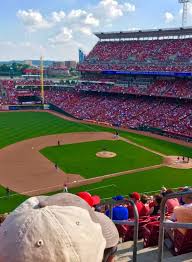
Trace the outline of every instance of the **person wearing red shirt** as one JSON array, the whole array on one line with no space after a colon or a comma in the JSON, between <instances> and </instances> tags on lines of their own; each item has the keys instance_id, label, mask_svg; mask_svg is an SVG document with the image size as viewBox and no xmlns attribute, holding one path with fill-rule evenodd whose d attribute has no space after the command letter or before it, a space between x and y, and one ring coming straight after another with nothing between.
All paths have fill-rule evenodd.
<instances>
[{"instance_id":1,"label":"person wearing red shirt","mask_svg":"<svg viewBox=\"0 0 192 262\"><path fill-rule=\"evenodd\" d=\"M139 217L144 216L146 216L145 208L144 204L140 201L140 194L138 192L134 192L131 194L130 195L131 200L133 200L136 206L138 211ZM128 205L129 217L132 218L134 217L134 212L133 207L132 205Z\"/></svg>"}]
</instances>

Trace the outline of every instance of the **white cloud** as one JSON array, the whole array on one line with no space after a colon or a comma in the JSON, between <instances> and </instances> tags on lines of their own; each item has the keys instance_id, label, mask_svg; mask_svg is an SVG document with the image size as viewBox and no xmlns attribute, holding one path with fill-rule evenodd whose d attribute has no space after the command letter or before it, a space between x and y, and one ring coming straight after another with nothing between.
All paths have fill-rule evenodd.
<instances>
[{"instance_id":1,"label":"white cloud","mask_svg":"<svg viewBox=\"0 0 192 262\"><path fill-rule=\"evenodd\" d=\"M17 16L30 31L35 31L40 28L49 28L51 26L50 24L43 16L39 11L31 10L33 9L30 9L26 10L20 10L17 12Z\"/></svg>"},{"instance_id":2,"label":"white cloud","mask_svg":"<svg viewBox=\"0 0 192 262\"><path fill-rule=\"evenodd\" d=\"M99 26L99 20L98 19L94 17L92 13L91 13L89 14L88 14L84 22L86 25Z\"/></svg>"},{"instance_id":3,"label":"white cloud","mask_svg":"<svg viewBox=\"0 0 192 262\"><path fill-rule=\"evenodd\" d=\"M134 4L131 4L127 2L123 3L125 4L121 4L117 1L119 0L101 0L99 3L97 8L101 16L103 16L106 18L115 18L123 16L126 12L135 12L136 9Z\"/></svg>"},{"instance_id":4,"label":"white cloud","mask_svg":"<svg viewBox=\"0 0 192 262\"><path fill-rule=\"evenodd\" d=\"M123 11L122 11L121 7L116 0L101 0L99 4L99 8L101 8L101 11L105 12L106 15L108 12L108 16L111 17L116 17L121 16L123 15Z\"/></svg>"},{"instance_id":5,"label":"white cloud","mask_svg":"<svg viewBox=\"0 0 192 262\"><path fill-rule=\"evenodd\" d=\"M171 23L174 19L174 15L170 12L165 12L164 16L166 24L167 23Z\"/></svg>"},{"instance_id":6,"label":"white cloud","mask_svg":"<svg viewBox=\"0 0 192 262\"><path fill-rule=\"evenodd\" d=\"M71 34L73 33L72 30L66 27L65 27L61 29L60 33L59 33L52 38L49 38L49 42L52 44L56 45L61 44L63 44L67 42L72 39L73 35Z\"/></svg>"},{"instance_id":7,"label":"white cloud","mask_svg":"<svg viewBox=\"0 0 192 262\"><path fill-rule=\"evenodd\" d=\"M77 49L80 47L88 52L98 40L92 33L95 29L100 30L106 30L112 27L116 21L129 13L132 13L136 11L136 6L128 1L130 0L98 0L98 3L85 9L72 9L68 11L64 10L52 10L48 13L43 13L38 10L27 9L25 10L18 10L17 16L26 28L31 32L47 28L51 29L42 33L43 37L41 41L39 38L39 43L34 44L35 37L40 37L37 33L32 39L29 33L24 35L23 43L17 46L22 46L23 53L29 51L29 49L36 54L40 45L44 45L46 49L45 55L55 57L55 53L58 58L62 54L66 56L72 56L73 58L77 56ZM34 42L31 44L26 42L30 39ZM72 50L71 54L66 51L67 50Z\"/></svg>"},{"instance_id":8,"label":"white cloud","mask_svg":"<svg viewBox=\"0 0 192 262\"><path fill-rule=\"evenodd\" d=\"M128 3L124 3L123 7L124 11L129 12L135 12L136 8L135 5Z\"/></svg>"},{"instance_id":9,"label":"white cloud","mask_svg":"<svg viewBox=\"0 0 192 262\"><path fill-rule=\"evenodd\" d=\"M66 16L65 12L61 10L62 11L56 12L57 11L52 12L52 20L54 23L58 23L62 21L65 17Z\"/></svg>"},{"instance_id":10,"label":"white cloud","mask_svg":"<svg viewBox=\"0 0 192 262\"><path fill-rule=\"evenodd\" d=\"M81 27L79 30L80 32L84 34L89 36L93 34L92 33L90 29L91 28L85 27Z\"/></svg>"},{"instance_id":11,"label":"white cloud","mask_svg":"<svg viewBox=\"0 0 192 262\"><path fill-rule=\"evenodd\" d=\"M80 9L75 9L77 10L70 10L72 11L68 14L68 18L74 18L85 17L87 14L88 13L84 10Z\"/></svg>"}]
</instances>

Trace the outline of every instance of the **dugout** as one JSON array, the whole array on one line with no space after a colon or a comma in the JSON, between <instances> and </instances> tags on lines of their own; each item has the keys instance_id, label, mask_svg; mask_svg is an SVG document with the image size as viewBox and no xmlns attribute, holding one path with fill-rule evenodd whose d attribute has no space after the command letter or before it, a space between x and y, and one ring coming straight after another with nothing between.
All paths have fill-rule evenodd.
<instances>
[{"instance_id":1,"label":"dugout","mask_svg":"<svg viewBox=\"0 0 192 262\"><path fill-rule=\"evenodd\" d=\"M42 104L42 98L38 96L32 95L27 95L23 96L19 96L17 97L19 104L23 105L24 104Z\"/></svg>"}]
</instances>

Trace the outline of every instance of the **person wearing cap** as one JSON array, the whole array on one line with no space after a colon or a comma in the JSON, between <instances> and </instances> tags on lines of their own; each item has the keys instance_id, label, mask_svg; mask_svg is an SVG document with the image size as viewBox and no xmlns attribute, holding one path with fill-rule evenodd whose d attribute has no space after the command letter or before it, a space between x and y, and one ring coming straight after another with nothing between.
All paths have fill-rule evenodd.
<instances>
[{"instance_id":1,"label":"person wearing cap","mask_svg":"<svg viewBox=\"0 0 192 262\"><path fill-rule=\"evenodd\" d=\"M75 195L67 193L60 193L55 195L34 197L30 198L23 203L10 214L1 225L0 230L0 261L3 262L65 262L112 262L116 251L119 238L118 232L112 221L103 214L96 212L84 201L79 197Z\"/></svg>"},{"instance_id":2,"label":"person wearing cap","mask_svg":"<svg viewBox=\"0 0 192 262\"><path fill-rule=\"evenodd\" d=\"M95 207L100 204L101 199L100 198L100 197L96 195L92 196L89 192L81 192L77 193L77 195L78 196L88 203L91 207Z\"/></svg>"},{"instance_id":3,"label":"person wearing cap","mask_svg":"<svg viewBox=\"0 0 192 262\"><path fill-rule=\"evenodd\" d=\"M64 193L68 193L68 188L66 182L64 185L63 191Z\"/></svg>"},{"instance_id":4,"label":"person wearing cap","mask_svg":"<svg viewBox=\"0 0 192 262\"><path fill-rule=\"evenodd\" d=\"M126 207L121 204L116 203L118 204L114 206L112 210L112 220L127 220L129 217L129 212L127 208L128 207ZM124 197L119 195L120 196L113 197L112 199L116 201L120 201L124 199ZM109 209L107 209L105 213L107 216L111 218L111 210Z\"/></svg>"},{"instance_id":5,"label":"person wearing cap","mask_svg":"<svg viewBox=\"0 0 192 262\"><path fill-rule=\"evenodd\" d=\"M135 204L137 208L138 213L140 217L143 216L145 216L144 211L144 205L140 200L140 195L138 192L134 192L130 194L131 201L132 199ZM128 205L129 217L132 218L134 217L134 210L132 205L130 205L132 204Z\"/></svg>"}]
</instances>

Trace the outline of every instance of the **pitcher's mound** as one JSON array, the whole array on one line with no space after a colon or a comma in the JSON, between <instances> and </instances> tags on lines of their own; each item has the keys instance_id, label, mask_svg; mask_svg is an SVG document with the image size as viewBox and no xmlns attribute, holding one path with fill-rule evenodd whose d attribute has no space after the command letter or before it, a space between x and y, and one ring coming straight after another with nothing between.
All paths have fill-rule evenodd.
<instances>
[{"instance_id":1,"label":"pitcher's mound","mask_svg":"<svg viewBox=\"0 0 192 262\"><path fill-rule=\"evenodd\" d=\"M97 157L104 158L111 158L116 157L117 154L113 152L105 151L100 151L102 152L97 152L96 155Z\"/></svg>"},{"instance_id":2,"label":"pitcher's mound","mask_svg":"<svg viewBox=\"0 0 192 262\"><path fill-rule=\"evenodd\" d=\"M192 167L192 159L190 158L189 157L189 161L187 157L186 156L183 161L183 158L184 157L173 156L169 156L164 158L164 164L169 167L180 169L191 169Z\"/></svg>"}]
</instances>

